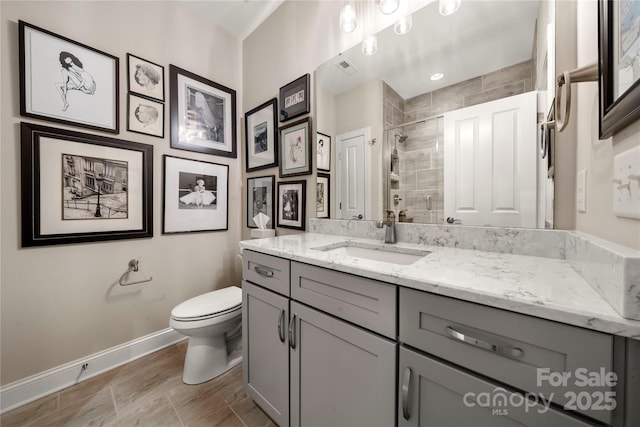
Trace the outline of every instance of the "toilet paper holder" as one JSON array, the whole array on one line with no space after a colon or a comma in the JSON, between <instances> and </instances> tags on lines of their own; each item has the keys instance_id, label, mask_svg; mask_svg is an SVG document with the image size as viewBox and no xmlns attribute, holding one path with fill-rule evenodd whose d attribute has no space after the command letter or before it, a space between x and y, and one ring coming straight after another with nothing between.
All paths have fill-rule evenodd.
<instances>
[{"instance_id":1,"label":"toilet paper holder","mask_svg":"<svg viewBox=\"0 0 640 427\"><path fill-rule=\"evenodd\" d=\"M137 281L129 282L125 282L125 277L131 272L139 272L139 261L136 259L131 259L128 264L128 269L121 276L119 280L119 286L126 286L143 283L152 281L153 277L148 277L150 278Z\"/></svg>"}]
</instances>

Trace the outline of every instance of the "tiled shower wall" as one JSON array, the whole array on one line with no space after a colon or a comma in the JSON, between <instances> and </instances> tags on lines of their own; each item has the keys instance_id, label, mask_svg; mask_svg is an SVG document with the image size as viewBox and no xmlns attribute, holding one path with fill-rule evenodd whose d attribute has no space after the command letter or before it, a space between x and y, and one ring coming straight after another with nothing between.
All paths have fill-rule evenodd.
<instances>
[{"instance_id":1,"label":"tiled shower wall","mask_svg":"<svg viewBox=\"0 0 640 427\"><path fill-rule=\"evenodd\" d=\"M407 142L397 145L400 158L400 188L390 190L390 208L394 210L397 218L400 211L404 210L408 218L419 223L443 223L444 219L443 147L444 134L442 113L527 92L533 90L533 61L529 60L478 77L405 100L390 87L384 83L384 122L385 129L429 118L433 119L401 127L396 130L385 132L389 151L393 149L395 132L408 136ZM395 193L402 199L395 205L393 199ZM390 185L387 179L385 185L385 194Z\"/></svg>"}]
</instances>

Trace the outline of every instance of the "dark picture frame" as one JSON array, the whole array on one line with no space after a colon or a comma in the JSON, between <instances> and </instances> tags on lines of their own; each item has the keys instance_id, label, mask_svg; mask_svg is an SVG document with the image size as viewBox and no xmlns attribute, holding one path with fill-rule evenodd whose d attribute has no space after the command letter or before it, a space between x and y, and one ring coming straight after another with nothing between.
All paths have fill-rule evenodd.
<instances>
[{"instance_id":1,"label":"dark picture frame","mask_svg":"<svg viewBox=\"0 0 640 427\"><path fill-rule=\"evenodd\" d=\"M144 97L150 98L161 102L165 102L165 77L164 66L155 63L139 57L127 52L128 87L128 91Z\"/></svg>"},{"instance_id":2,"label":"dark picture frame","mask_svg":"<svg viewBox=\"0 0 640 427\"><path fill-rule=\"evenodd\" d=\"M169 68L170 82L170 125L171 131L170 146L173 148L232 158L237 158L236 101L236 91L190 72L171 64Z\"/></svg>"},{"instance_id":3,"label":"dark picture frame","mask_svg":"<svg viewBox=\"0 0 640 427\"><path fill-rule=\"evenodd\" d=\"M271 218L266 227L270 229L275 228L275 219L274 215L275 211L275 175L247 178L247 228L258 228L253 218L261 212Z\"/></svg>"},{"instance_id":4,"label":"dark picture frame","mask_svg":"<svg viewBox=\"0 0 640 427\"><path fill-rule=\"evenodd\" d=\"M156 101L150 98L145 98L129 92L127 103L127 131L149 135L160 138L164 138L164 119L165 115L164 104Z\"/></svg>"},{"instance_id":5,"label":"dark picture frame","mask_svg":"<svg viewBox=\"0 0 640 427\"><path fill-rule=\"evenodd\" d=\"M331 136L324 134L325 133L316 132L316 166L317 170L327 171L327 172L331 170Z\"/></svg>"},{"instance_id":6,"label":"dark picture frame","mask_svg":"<svg viewBox=\"0 0 640 427\"><path fill-rule=\"evenodd\" d=\"M310 75L307 73L280 88L279 93L280 122L284 122L295 118L310 112Z\"/></svg>"},{"instance_id":7,"label":"dark picture frame","mask_svg":"<svg viewBox=\"0 0 640 427\"><path fill-rule=\"evenodd\" d=\"M330 218L330 175L328 174L318 173L316 180L316 218Z\"/></svg>"},{"instance_id":8,"label":"dark picture frame","mask_svg":"<svg viewBox=\"0 0 640 427\"><path fill-rule=\"evenodd\" d=\"M640 13L640 3L632 0L617 1L605 0L600 0L598 9L599 21L599 64L600 118L599 122L600 140L609 137L620 131L640 117L640 35L626 26L632 24L633 13Z\"/></svg>"},{"instance_id":9,"label":"dark picture frame","mask_svg":"<svg viewBox=\"0 0 640 427\"><path fill-rule=\"evenodd\" d=\"M214 231L228 231L229 166L227 165L167 155L163 155L164 170L163 191L163 219L162 234L169 234Z\"/></svg>"},{"instance_id":10,"label":"dark picture frame","mask_svg":"<svg viewBox=\"0 0 640 427\"><path fill-rule=\"evenodd\" d=\"M21 175L22 247L66 244L153 237L153 146L134 142L21 122Z\"/></svg>"},{"instance_id":11,"label":"dark picture frame","mask_svg":"<svg viewBox=\"0 0 640 427\"><path fill-rule=\"evenodd\" d=\"M278 192L277 203L277 227L294 229L304 231L306 224L305 216L306 198L306 180L299 181L282 181L277 183Z\"/></svg>"},{"instance_id":12,"label":"dark picture frame","mask_svg":"<svg viewBox=\"0 0 640 427\"><path fill-rule=\"evenodd\" d=\"M288 177L312 174L311 132L311 119L308 117L284 126L280 128L280 137L279 141L280 145L279 158L279 177Z\"/></svg>"},{"instance_id":13,"label":"dark picture frame","mask_svg":"<svg viewBox=\"0 0 640 427\"><path fill-rule=\"evenodd\" d=\"M52 32L19 20L19 67L20 89L20 112L22 116L118 134L119 130L119 58Z\"/></svg>"},{"instance_id":14,"label":"dark picture frame","mask_svg":"<svg viewBox=\"0 0 640 427\"><path fill-rule=\"evenodd\" d=\"M272 99L245 113L245 132L246 172L254 171L277 166L278 162L278 145L279 133L277 127L277 98Z\"/></svg>"}]
</instances>

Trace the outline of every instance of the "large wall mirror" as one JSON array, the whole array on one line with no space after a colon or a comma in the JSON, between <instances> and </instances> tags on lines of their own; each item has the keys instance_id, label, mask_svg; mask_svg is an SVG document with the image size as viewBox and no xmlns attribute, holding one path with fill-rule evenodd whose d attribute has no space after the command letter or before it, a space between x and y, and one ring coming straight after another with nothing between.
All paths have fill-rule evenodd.
<instances>
[{"instance_id":1,"label":"large wall mirror","mask_svg":"<svg viewBox=\"0 0 640 427\"><path fill-rule=\"evenodd\" d=\"M418 223L507 226L512 227L553 228L553 163L545 142L553 138L540 132L540 124L546 117L553 100L554 64L554 5L553 1L462 0L460 8L452 15L442 17L435 0L411 14L411 31L401 35L393 25L377 34L377 52L366 56L359 44L321 65L316 72L317 131L333 136L331 163L331 218L381 220L392 210L397 220Z\"/></svg>"}]
</instances>

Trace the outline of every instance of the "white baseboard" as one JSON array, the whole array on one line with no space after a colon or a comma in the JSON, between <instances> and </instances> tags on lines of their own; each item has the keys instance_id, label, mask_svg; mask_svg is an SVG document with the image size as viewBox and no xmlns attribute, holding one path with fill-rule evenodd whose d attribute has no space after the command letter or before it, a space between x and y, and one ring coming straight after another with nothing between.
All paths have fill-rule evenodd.
<instances>
[{"instance_id":1,"label":"white baseboard","mask_svg":"<svg viewBox=\"0 0 640 427\"><path fill-rule=\"evenodd\" d=\"M176 343L187 338L170 327L157 332L57 367L0 388L0 414L11 410L55 392L105 372L109 370ZM83 372L83 364L88 364L87 369Z\"/></svg>"}]
</instances>

